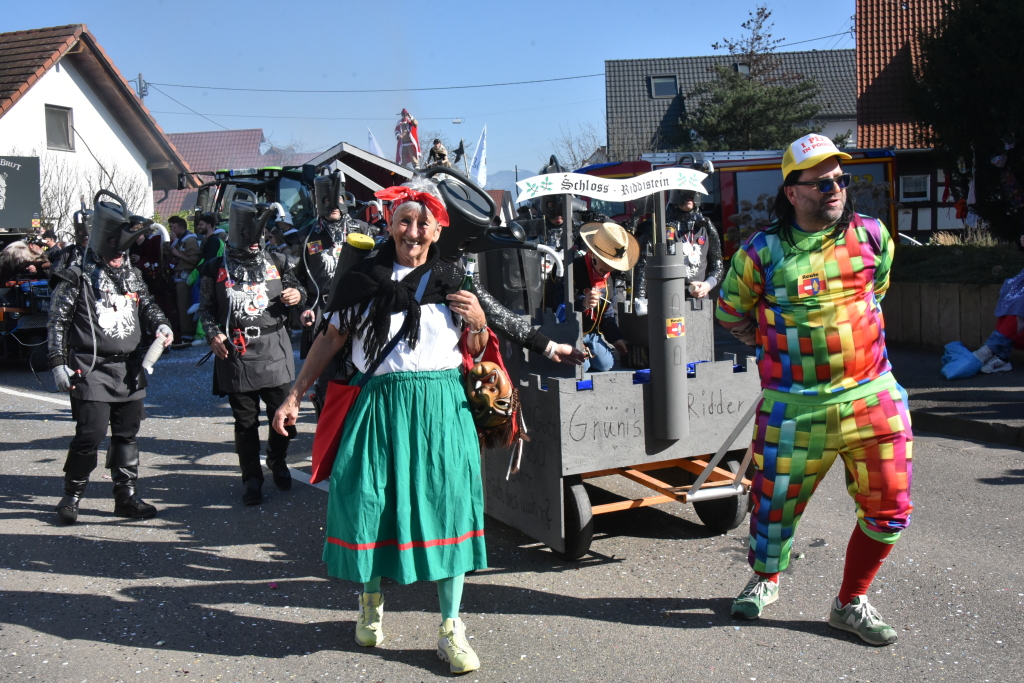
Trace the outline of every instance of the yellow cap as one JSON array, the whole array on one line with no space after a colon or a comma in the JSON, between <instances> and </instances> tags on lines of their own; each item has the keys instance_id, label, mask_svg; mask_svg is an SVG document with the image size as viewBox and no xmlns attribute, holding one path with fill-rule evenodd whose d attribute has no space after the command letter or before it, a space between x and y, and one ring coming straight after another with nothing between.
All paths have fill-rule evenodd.
<instances>
[{"instance_id":1,"label":"yellow cap","mask_svg":"<svg viewBox=\"0 0 1024 683\"><path fill-rule=\"evenodd\" d=\"M793 142L784 153L781 167L784 180L793 170L801 170L812 167L829 157L836 156L842 159L852 159L851 155L840 151L828 137L820 134L809 134Z\"/></svg>"},{"instance_id":2,"label":"yellow cap","mask_svg":"<svg viewBox=\"0 0 1024 683\"><path fill-rule=\"evenodd\" d=\"M370 250L374 247L375 243L374 239L367 235L360 233L354 232L349 234L346 238L347 243L353 247L363 250Z\"/></svg>"}]
</instances>

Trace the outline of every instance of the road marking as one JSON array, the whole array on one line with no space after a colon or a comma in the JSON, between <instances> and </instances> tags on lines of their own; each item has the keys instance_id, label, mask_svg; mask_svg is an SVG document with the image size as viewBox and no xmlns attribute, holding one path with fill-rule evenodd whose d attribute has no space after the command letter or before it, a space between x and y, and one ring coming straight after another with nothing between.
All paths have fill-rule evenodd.
<instances>
[{"instance_id":1,"label":"road marking","mask_svg":"<svg viewBox=\"0 0 1024 683\"><path fill-rule=\"evenodd\" d=\"M329 492L329 486L328 481L324 481L314 484L310 483L311 477L309 474L293 468L289 468L292 478L313 487L325 492Z\"/></svg>"},{"instance_id":2,"label":"road marking","mask_svg":"<svg viewBox=\"0 0 1024 683\"><path fill-rule=\"evenodd\" d=\"M2 387L0 387L0 392L12 395L17 396L35 399L41 401L57 404L65 408L70 409L70 402L67 400L63 400L41 395L16 391Z\"/></svg>"}]
</instances>

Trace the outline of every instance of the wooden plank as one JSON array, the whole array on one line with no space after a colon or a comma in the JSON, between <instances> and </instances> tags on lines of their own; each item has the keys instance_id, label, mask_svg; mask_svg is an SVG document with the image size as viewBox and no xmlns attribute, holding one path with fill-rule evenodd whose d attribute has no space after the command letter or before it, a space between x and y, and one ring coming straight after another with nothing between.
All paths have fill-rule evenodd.
<instances>
[{"instance_id":1,"label":"wooden plank","mask_svg":"<svg viewBox=\"0 0 1024 683\"><path fill-rule=\"evenodd\" d=\"M940 329L939 320L939 311L942 304L939 295L939 285L933 284L920 285L920 339L919 344L921 348L930 349L942 348L939 342Z\"/></svg>"},{"instance_id":2,"label":"wooden plank","mask_svg":"<svg viewBox=\"0 0 1024 683\"><path fill-rule=\"evenodd\" d=\"M655 505L676 500L675 498L663 495L650 497L592 506L592 514L595 515L623 510Z\"/></svg>"},{"instance_id":3,"label":"wooden plank","mask_svg":"<svg viewBox=\"0 0 1024 683\"><path fill-rule=\"evenodd\" d=\"M979 287L980 291L979 300L979 330L981 343L984 343L995 329L996 323L994 313L1001 285L983 285Z\"/></svg>"},{"instance_id":4,"label":"wooden plank","mask_svg":"<svg viewBox=\"0 0 1024 683\"><path fill-rule=\"evenodd\" d=\"M939 284L938 289L938 304L937 308L938 316L938 326L937 333L938 343L942 346L950 342L960 340L960 285L954 284Z\"/></svg>"},{"instance_id":5,"label":"wooden plank","mask_svg":"<svg viewBox=\"0 0 1024 683\"><path fill-rule=\"evenodd\" d=\"M694 459L678 465L683 469L697 475L703 473L708 461ZM731 472L720 467L716 467L709 477L708 481L720 481L724 479L732 480L735 475Z\"/></svg>"},{"instance_id":6,"label":"wooden plank","mask_svg":"<svg viewBox=\"0 0 1024 683\"><path fill-rule=\"evenodd\" d=\"M885 326L885 337L888 342L902 342L902 322L903 318L902 303L904 288L903 283L895 282L890 282L890 286L882 300L881 304Z\"/></svg>"},{"instance_id":7,"label":"wooden plank","mask_svg":"<svg viewBox=\"0 0 1024 683\"><path fill-rule=\"evenodd\" d=\"M622 473L623 476L635 482L654 490L663 495L669 496L674 500L681 502L685 502L685 493L677 493L669 486L665 483L636 470L627 468L623 468Z\"/></svg>"},{"instance_id":8,"label":"wooden plank","mask_svg":"<svg viewBox=\"0 0 1024 683\"><path fill-rule=\"evenodd\" d=\"M960 340L968 349L975 350L985 341L981 338L980 325L981 312L980 307L980 285L960 285Z\"/></svg>"},{"instance_id":9,"label":"wooden plank","mask_svg":"<svg viewBox=\"0 0 1024 683\"><path fill-rule=\"evenodd\" d=\"M921 304L920 297L921 285L917 283L904 283L902 306L903 315L902 330L902 342L909 345L921 345Z\"/></svg>"}]
</instances>

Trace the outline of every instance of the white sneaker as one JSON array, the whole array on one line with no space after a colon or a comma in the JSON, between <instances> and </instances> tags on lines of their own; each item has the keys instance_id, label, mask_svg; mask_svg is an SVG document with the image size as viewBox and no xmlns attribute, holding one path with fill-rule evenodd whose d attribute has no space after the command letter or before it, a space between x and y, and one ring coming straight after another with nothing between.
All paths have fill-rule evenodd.
<instances>
[{"instance_id":1,"label":"white sneaker","mask_svg":"<svg viewBox=\"0 0 1024 683\"><path fill-rule=\"evenodd\" d=\"M480 669L480 660L468 642L463 621L459 618L453 619L445 619L439 628L437 654L440 659L449 663L451 673L464 673Z\"/></svg>"},{"instance_id":2,"label":"white sneaker","mask_svg":"<svg viewBox=\"0 0 1024 683\"><path fill-rule=\"evenodd\" d=\"M992 373L1012 370L1012 363L1005 361L996 356L992 356L982 367L980 372L985 373Z\"/></svg>"}]
</instances>

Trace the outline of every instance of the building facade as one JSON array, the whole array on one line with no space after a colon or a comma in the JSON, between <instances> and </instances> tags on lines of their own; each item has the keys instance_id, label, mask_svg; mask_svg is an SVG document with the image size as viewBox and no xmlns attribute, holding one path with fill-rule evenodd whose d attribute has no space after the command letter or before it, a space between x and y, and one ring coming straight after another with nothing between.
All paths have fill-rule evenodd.
<instances>
[{"instance_id":1,"label":"building facade","mask_svg":"<svg viewBox=\"0 0 1024 683\"><path fill-rule=\"evenodd\" d=\"M136 215L153 215L153 190L177 187L178 175L189 169L132 89L83 24L74 25L0 34L0 155L39 156L43 220L61 231L70 229L70 217L83 200L90 205L97 190L106 188L121 196Z\"/></svg>"}]
</instances>

